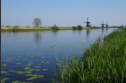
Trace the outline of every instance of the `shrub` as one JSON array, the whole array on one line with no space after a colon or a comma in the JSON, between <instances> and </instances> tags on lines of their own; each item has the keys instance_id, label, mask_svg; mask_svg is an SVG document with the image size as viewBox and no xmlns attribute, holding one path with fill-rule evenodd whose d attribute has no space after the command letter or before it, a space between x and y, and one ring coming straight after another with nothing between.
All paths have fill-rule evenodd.
<instances>
[{"instance_id":1,"label":"shrub","mask_svg":"<svg viewBox=\"0 0 126 83\"><path fill-rule=\"evenodd\" d=\"M13 27L13 30L12 28L13 32L17 32L18 31L18 27Z\"/></svg>"},{"instance_id":2,"label":"shrub","mask_svg":"<svg viewBox=\"0 0 126 83\"><path fill-rule=\"evenodd\" d=\"M74 26L73 27L72 26L73 30L78 30L78 27Z\"/></svg>"},{"instance_id":3,"label":"shrub","mask_svg":"<svg viewBox=\"0 0 126 83\"><path fill-rule=\"evenodd\" d=\"M29 26L25 26L28 28L29 28Z\"/></svg>"},{"instance_id":4,"label":"shrub","mask_svg":"<svg viewBox=\"0 0 126 83\"><path fill-rule=\"evenodd\" d=\"M10 25L5 26L8 27L10 27Z\"/></svg>"},{"instance_id":5,"label":"shrub","mask_svg":"<svg viewBox=\"0 0 126 83\"><path fill-rule=\"evenodd\" d=\"M120 28L124 28L121 26L117 27Z\"/></svg>"},{"instance_id":6,"label":"shrub","mask_svg":"<svg viewBox=\"0 0 126 83\"><path fill-rule=\"evenodd\" d=\"M14 26L13 27L19 28L21 26L16 26L18 25Z\"/></svg>"},{"instance_id":7,"label":"shrub","mask_svg":"<svg viewBox=\"0 0 126 83\"><path fill-rule=\"evenodd\" d=\"M55 23L53 27L50 28L54 30L59 30L59 26L58 28L56 24Z\"/></svg>"},{"instance_id":8,"label":"shrub","mask_svg":"<svg viewBox=\"0 0 126 83\"><path fill-rule=\"evenodd\" d=\"M77 26L79 30L82 30L82 26L80 25Z\"/></svg>"}]
</instances>

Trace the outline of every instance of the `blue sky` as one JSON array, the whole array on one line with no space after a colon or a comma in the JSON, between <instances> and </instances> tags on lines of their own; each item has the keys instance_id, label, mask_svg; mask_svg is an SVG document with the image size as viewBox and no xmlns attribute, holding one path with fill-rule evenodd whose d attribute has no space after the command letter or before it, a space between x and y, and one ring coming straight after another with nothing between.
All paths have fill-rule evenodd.
<instances>
[{"instance_id":1,"label":"blue sky","mask_svg":"<svg viewBox=\"0 0 126 83\"><path fill-rule=\"evenodd\" d=\"M87 19L88 16L92 26L100 26L103 20L105 24L107 22L110 26L114 26L126 25L126 0L1 0L1 25L7 26L5 25L16 26L14 25L23 26L34 26L32 23L35 17L36 18L40 18L42 22L42 25L40 26L52 26L55 24L58 26L65 26L63 27L70 26L75 26L79 25L86 26L86 24L84 23Z\"/></svg>"}]
</instances>

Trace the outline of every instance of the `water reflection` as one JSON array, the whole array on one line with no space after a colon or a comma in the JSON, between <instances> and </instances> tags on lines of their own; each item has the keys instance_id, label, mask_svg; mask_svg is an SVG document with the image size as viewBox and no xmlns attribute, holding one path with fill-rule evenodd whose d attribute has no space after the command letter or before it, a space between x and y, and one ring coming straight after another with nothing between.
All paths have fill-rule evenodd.
<instances>
[{"instance_id":1,"label":"water reflection","mask_svg":"<svg viewBox=\"0 0 126 83\"><path fill-rule=\"evenodd\" d=\"M106 34L108 32L108 28L106 28Z\"/></svg>"},{"instance_id":2,"label":"water reflection","mask_svg":"<svg viewBox=\"0 0 126 83\"><path fill-rule=\"evenodd\" d=\"M91 31L87 29L86 32L87 36L87 40L88 40L90 32Z\"/></svg>"},{"instance_id":3,"label":"water reflection","mask_svg":"<svg viewBox=\"0 0 126 83\"><path fill-rule=\"evenodd\" d=\"M83 30L78 30L78 34L81 35L82 31Z\"/></svg>"},{"instance_id":4,"label":"water reflection","mask_svg":"<svg viewBox=\"0 0 126 83\"><path fill-rule=\"evenodd\" d=\"M102 34L103 36L104 29L103 27L102 30Z\"/></svg>"},{"instance_id":5,"label":"water reflection","mask_svg":"<svg viewBox=\"0 0 126 83\"><path fill-rule=\"evenodd\" d=\"M36 44L39 45L41 44L41 38L42 38L40 33L38 31L34 33L34 36Z\"/></svg>"},{"instance_id":6,"label":"water reflection","mask_svg":"<svg viewBox=\"0 0 126 83\"><path fill-rule=\"evenodd\" d=\"M57 36L57 32L59 31L56 30L51 31L53 32L54 36Z\"/></svg>"}]
</instances>

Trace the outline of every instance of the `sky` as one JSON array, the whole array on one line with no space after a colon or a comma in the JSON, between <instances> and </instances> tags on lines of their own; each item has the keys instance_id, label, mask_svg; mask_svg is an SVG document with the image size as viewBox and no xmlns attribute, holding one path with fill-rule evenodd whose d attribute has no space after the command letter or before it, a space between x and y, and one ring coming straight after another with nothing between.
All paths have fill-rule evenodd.
<instances>
[{"instance_id":1,"label":"sky","mask_svg":"<svg viewBox=\"0 0 126 83\"><path fill-rule=\"evenodd\" d=\"M33 24L33 20L36 18L40 18L42 23L43 24L39 26L52 26L55 24L58 26L66 27L70 26L70 27L79 25L84 26L86 26L86 23L83 23L87 21L87 17L89 17L89 21L91 24L91 26L101 26L102 22L102 21L106 24L107 22L109 26L120 26L123 24L125 27L126 25L126 0L1 0L1 25L19 26L23 27L26 26L30 26L30 27L34 26Z\"/></svg>"}]
</instances>

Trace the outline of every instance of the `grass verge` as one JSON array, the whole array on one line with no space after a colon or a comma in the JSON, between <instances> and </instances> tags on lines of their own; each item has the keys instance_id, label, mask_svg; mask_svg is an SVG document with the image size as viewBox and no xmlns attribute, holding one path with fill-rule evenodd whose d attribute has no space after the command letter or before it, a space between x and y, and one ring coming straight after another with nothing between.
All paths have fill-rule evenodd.
<instances>
[{"instance_id":1,"label":"grass verge","mask_svg":"<svg viewBox=\"0 0 126 83\"><path fill-rule=\"evenodd\" d=\"M92 45L90 49L85 49L85 53L84 53L82 58L79 61L76 56L72 56L70 60L67 59L67 58L63 61L63 65L61 65L57 68L58 74L54 74L54 78L52 82L55 83L125 83L126 81L126 29L122 31L115 31L110 34L103 39L103 42L101 42L100 38Z\"/></svg>"}]
</instances>

